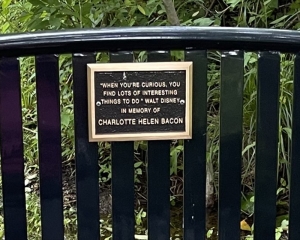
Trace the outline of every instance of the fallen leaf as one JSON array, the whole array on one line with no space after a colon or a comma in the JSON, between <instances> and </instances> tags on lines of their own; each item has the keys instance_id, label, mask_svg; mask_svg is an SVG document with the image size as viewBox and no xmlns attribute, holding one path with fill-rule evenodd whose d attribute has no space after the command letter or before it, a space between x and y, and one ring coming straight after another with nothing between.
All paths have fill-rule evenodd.
<instances>
[{"instance_id":1,"label":"fallen leaf","mask_svg":"<svg viewBox=\"0 0 300 240\"><path fill-rule=\"evenodd\" d=\"M244 231L251 231L251 228L248 223L244 220L243 219L240 223L240 229Z\"/></svg>"}]
</instances>

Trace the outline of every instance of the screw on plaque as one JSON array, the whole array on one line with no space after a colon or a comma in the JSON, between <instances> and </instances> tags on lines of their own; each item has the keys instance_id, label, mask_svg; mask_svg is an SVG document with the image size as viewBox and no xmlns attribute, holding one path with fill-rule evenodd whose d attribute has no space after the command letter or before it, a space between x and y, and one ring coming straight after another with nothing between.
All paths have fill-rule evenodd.
<instances>
[{"instance_id":1,"label":"screw on plaque","mask_svg":"<svg viewBox=\"0 0 300 240\"><path fill-rule=\"evenodd\" d=\"M127 77L124 71L123 73L123 80L127 80Z\"/></svg>"},{"instance_id":2,"label":"screw on plaque","mask_svg":"<svg viewBox=\"0 0 300 240\"><path fill-rule=\"evenodd\" d=\"M96 106L101 106L101 102L99 101L97 101L96 104Z\"/></svg>"},{"instance_id":3,"label":"screw on plaque","mask_svg":"<svg viewBox=\"0 0 300 240\"><path fill-rule=\"evenodd\" d=\"M185 101L184 100L180 100L180 104L183 105L185 104Z\"/></svg>"}]
</instances>

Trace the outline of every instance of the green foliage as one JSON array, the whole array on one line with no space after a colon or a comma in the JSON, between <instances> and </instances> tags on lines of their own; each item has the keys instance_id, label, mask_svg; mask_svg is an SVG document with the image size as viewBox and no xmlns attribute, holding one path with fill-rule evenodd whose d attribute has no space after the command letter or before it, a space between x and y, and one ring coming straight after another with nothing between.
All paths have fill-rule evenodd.
<instances>
[{"instance_id":1,"label":"green foliage","mask_svg":"<svg viewBox=\"0 0 300 240\"><path fill-rule=\"evenodd\" d=\"M241 204L241 208L242 212L248 215L248 217L252 216L254 212L254 195L253 193L249 193L245 195L244 194L242 195Z\"/></svg>"},{"instance_id":2,"label":"green foliage","mask_svg":"<svg viewBox=\"0 0 300 240\"><path fill-rule=\"evenodd\" d=\"M100 144L99 142L100 160L100 166L99 164L100 170L99 169L100 178L100 182L105 183L111 180L111 152L111 144L107 142L101 142Z\"/></svg>"},{"instance_id":3,"label":"green foliage","mask_svg":"<svg viewBox=\"0 0 300 240\"><path fill-rule=\"evenodd\" d=\"M136 223L138 226L142 225L143 221L146 217L147 214L146 213L143 209L143 208L140 209L135 211L135 215Z\"/></svg>"},{"instance_id":4,"label":"green foliage","mask_svg":"<svg viewBox=\"0 0 300 240\"><path fill-rule=\"evenodd\" d=\"M0 18L4 23L1 27L3 32L10 32L31 31L51 29L84 28L90 28L114 26L153 26L168 25L165 8L161 0L106 0L102 1L92 0L3 0L0 9L1 14ZM278 28L290 28L299 29L298 12L300 6L300 2L297 0L289 4L279 4L278 0L263 0L259 1L239 0L210 1L206 0L197 1L193 0L179 0L174 2L181 25L204 26L240 26L255 27Z\"/></svg>"},{"instance_id":5,"label":"green foliage","mask_svg":"<svg viewBox=\"0 0 300 240\"><path fill-rule=\"evenodd\" d=\"M28 232L30 236L29 237L33 239L38 239L41 234L41 226L40 211L39 198L37 194L38 193L32 192L28 193L26 193L26 200L27 220L27 226Z\"/></svg>"},{"instance_id":6,"label":"green foliage","mask_svg":"<svg viewBox=\"0 0 300 240\"><path fill-rule=\"evenodd\" d=\"M181 152L182 154L183 149L183 145L179 145L177 146L172 146L170 152L170 175L174 174L177 175L178 171L177 173L178 167L178 158L180 154Z\"/></svg>"},{"instance_id":7,"label":"green foliage","mask_svg":"<svg viewBox=\"0 0 300 240\"><path fill-rule=\"evenodd\" d=\"M287 238L288 224L288 220L284 219L280 222L280 225L276 227L275 232L275 240L285 239L289 239ZM254 230L254 225L252 225L251 230L252 230L250 235L247 235L245 238L245 240L253 240L254 238L254 234L253 236Z\"/></svg>"}]
</instances>

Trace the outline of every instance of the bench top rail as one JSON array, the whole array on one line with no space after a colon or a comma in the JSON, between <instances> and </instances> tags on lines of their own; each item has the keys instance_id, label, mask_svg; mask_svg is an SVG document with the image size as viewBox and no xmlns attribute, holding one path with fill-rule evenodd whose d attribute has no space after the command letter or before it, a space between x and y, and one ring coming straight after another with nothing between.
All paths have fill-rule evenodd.
<instances>
[{"instance_id":1,"label":"bench top rail","mask_svg":"<svg viewBox=\"0 0 300 240\"><path fill-rule=\"evenodd\" d=\"M115 51L120 50L154 50L161 49L165 50L184 49L188 49L241 50L269 51L296 52L300 50L300 32L289 30L263 29L219 27L184 27L170 26L168 27L135 27L70 30L50 31L3 35L0 38L0 54L3 56L22 56L40 54L51 54L81 52L102 51L111 50Z\"/></svg>"}]
</instances>

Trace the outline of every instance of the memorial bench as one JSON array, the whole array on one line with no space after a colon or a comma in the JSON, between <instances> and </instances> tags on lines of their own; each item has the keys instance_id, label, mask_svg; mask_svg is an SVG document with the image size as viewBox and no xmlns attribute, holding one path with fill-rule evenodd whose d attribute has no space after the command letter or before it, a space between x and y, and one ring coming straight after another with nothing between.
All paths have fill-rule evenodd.
<instances>
[{"instance_id":1,"label":"memorial bench","mask_svg":"<svg viewBox=\"0 0 300 240\"><path fill-rule=\"evenodd\" d=\"M298 53L300 49L300 33L295 31L246 29L242 28L155 27L121 28L28 33L13 35L0 35L0 128L5 240L27 240L24 182L24 166L22 126L22 114L20 94L20 73L18 56L36 56L36 91L37 97L39 160L42 236L43 240L62 240L64 236L62 185L62 161L59 78L58 54L72 53L74 112L78 239L83 240L93 240L100 239L99 221L99 194L98 145L90 139L91 118L93 111L88 111L94 103L89 95L93 89L87 85L87 65L96 62L95 52L109 51L111 63L133 62L133 50L147 50L147 62L170 62L170 50L185 50L185 61L192 62L192 85L186 93L190 94L192 111L191 119L192 131L189 137L185 135L184 150L184 240L205 239L206 231L205 227L206 149L207 107L207 50L222 50L221 67L220 127L218 235L220 240L234 240L240 238L241 165L243 110L244 51L252 51L259 52L257 85L257 116L255 190L255 240L274 239L276 209L278 122L280 67L279 51L296 54L295 63L293 121L289 224L289 240L300 240L300 229L298 224L300 213L300 126L300 59ZM154 138L148 141L148 216L148 240L170 240L170 234L170 185L170 143L162 133L163 140ZM112 198L113 240L128 240L134 238L134 142L128 138L114 139L110 133L112 144ZM145 134L137 132L142 140ZM187 100L189 96L183 95L183 101Z\"/></svg>"}]
</instances>

